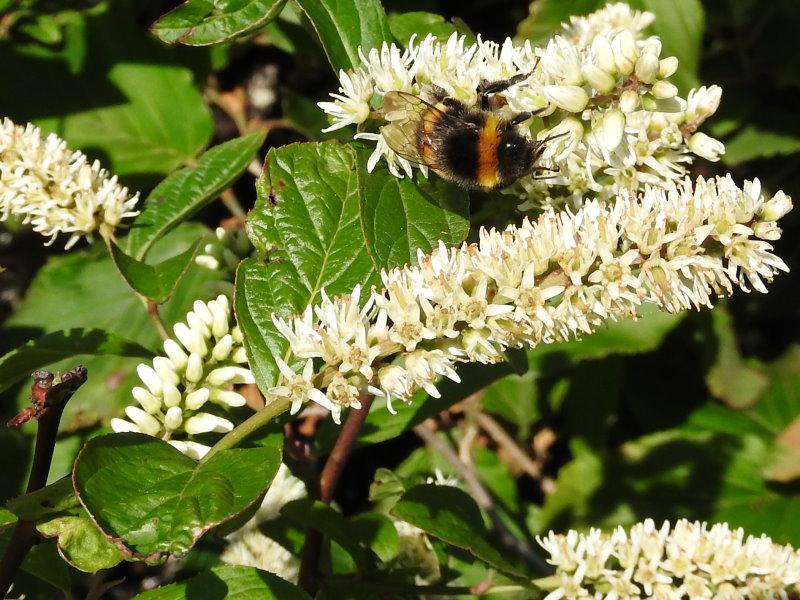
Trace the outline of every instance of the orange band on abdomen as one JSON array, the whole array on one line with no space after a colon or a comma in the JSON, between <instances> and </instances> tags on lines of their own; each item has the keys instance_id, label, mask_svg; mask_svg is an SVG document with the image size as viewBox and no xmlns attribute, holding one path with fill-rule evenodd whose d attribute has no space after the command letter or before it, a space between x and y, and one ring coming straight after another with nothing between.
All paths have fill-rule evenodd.
<instances>
[{"instance_id":1,"label":"orange band on abdomen","mask_svg":"<svg viewBox=\"0 0 800 600\"><path fill-rule=\"evenodd\" d=\"M492 115L487 115L484 125L480 132L478 143L478 166L476 175L477 181L480 186L488 188L496 186L499 182L498 161L498 148L500 137L498 128L499 122L497 118Z\"/></svg>"}]
</instances>

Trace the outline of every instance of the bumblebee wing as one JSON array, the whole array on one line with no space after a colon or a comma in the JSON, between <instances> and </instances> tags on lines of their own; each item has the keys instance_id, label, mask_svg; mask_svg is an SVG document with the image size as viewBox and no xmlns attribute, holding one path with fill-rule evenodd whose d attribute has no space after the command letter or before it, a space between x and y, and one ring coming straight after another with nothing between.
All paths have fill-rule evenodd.
<instances>
[{"instance_id":1,"label":"bumblebee wing","mask_svg":"<svg viewBox=\"0 0 800 600\"><path fill-rule=\"evenodd\" d=\"M438 122L455 120L450 115L417 96L403 92L391 91L384 95L383 105L385 118L389 123L380 128L381 133L388 146L399 156L414 163L427 166L436 169L438 165L431 155L423 156L421 149L425 140L421 139L424 130L431 128ZM425 127L426 123L430 126Z\"/></svg>"}]
</instances>

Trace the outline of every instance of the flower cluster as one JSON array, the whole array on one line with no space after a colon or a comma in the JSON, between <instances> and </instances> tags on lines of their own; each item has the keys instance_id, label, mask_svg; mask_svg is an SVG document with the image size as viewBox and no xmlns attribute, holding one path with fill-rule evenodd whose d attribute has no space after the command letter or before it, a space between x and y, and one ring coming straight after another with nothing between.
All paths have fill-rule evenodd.
<instances>
[{"instance_id":1,"label":"flower cluster","mask_svg":"<svg viewBox=\"0 0 800 600\"><path fill-rule=\"evenodd\" d=\"M661 41L656 37L644 37L642 32L654 15L631 10L626 4L613 4L587 17L576 17L543 48L533 48L528 42L516 46L509 38L501 44L480 40L471 45L455 33L444 43L429 35L417 44L413 38L405 51L392 44L360 53L362 65L353 71L340 72L340 88L331 101L319 105L334 121L329 130L363 122L380 113L383 95L395 89L429 99L433 86L472 107L478 103L477 89L481 82L502 80L521 75L528 75L502 93L505 116L527 111L535 112L543 125L535 136L540 140L550 137L541 165L557 169L555 176L544 181L525 176L508 191L521 197L523 209L552 203L579 206L587 192L600 199L609 199L622 190L641 190L645 184L658 185L683 178L694 154L715 161L724 150L723 144L696 130L718 107L721 91L717 86L692 90L685 100L677 96L678 88L667 80L679 67L675 56L661 57ZM356 137L374 140L377 146L367 166L371 169L384 156L393 174L411 173L412 165L389 149L381 133L361 132Z\"/></svg>"},{"instance_id":2,"label":"flower cluster","mask_svg":"<svg viewBox=\"0 0 800 600\"><path fill-rule=\"evenodd\" d=\"M139 405L126 406L125 413L129 420L111 419L111 428L117 432L134 431L161 438L192 458L202 458L210 447L190 438L201 434L229 432L234 426L231 421L217 414L214 406L223 408L244 406L246 399L231 388L234 383L254 383L253 375L246 365L247 361L240 329L234 324L228 298L221 294L217 299L207 302L196 301L191 312L186 315L186 322L177 323L174 328L175 339L165 340L163 347L166 355L153 358L152 365L141 364L136 368L143 385L132 388L132 395Z\"/></svg>"},{"instance_id":3,"label":"flower cluster","mask_svg":"<svg viewBox=\"0 0 800 600\"><path fill-rule=\"evenodd\" d=\"M275 574L290 582L296 582L299 575L300 560L277 542L260 531L259 525L278 517L282 507L292 501L305 497L307 493L304 482L293 476L285 464L281 464L277 473L255 515L241 528L226 537L228 545L220 557L222 561L229 564L255 567Z\"/></svg>"},{"instance_id":4,"label":"flower cluster","mask_svg":"<svg viewBox=\"0 0 800 600\"><path fill-rule=\"evenodd\" d=\"M5 118L0 124L0 221L6 220L12 215L31 225L35 231L49 238L47 245L51 244L59 233L70 235L65 246L70 249L83 235L90 240L95 232L106 238L113 238L115 228L126 218L139 214L133 210L138 200L138 193L130 197L127 189L118 184L116 176L110 177L97 161L91 164L83 153L67 149L65 142L52 133L43 140L40 130L32 125L20 126Z\"/></svg>"},{"instance_id":5,"label":"flower cluster","mask_svg":"<svg viewBox=\"0 0 800 600\"><path fill-rule=\"evenodd\" d=\"M254 248L246 233L243 229L226 229L218 226L215 230L215 237L204 245L203 251L195 259L196 264L218 272L220 281L216 283L228 297L233 297L233 282L235 278L236 270L240 262L251 254Z\"/></svg>"},{"instance_id":6,"label":"flower cluster","mask_svg":"<svg viewBox=\"0 0 800 600\"><path fill-rule=\"evenodd\" d=\"M300 366L299 372L279 359L281 380L267 395L290 401L295 412L309 399L329 409L337 423L343 406L360 407L359 395L365 391L385 397L391 412L393 398L407 403L419 387L438 397L435 381L440 375L459 381L454 365L458 362L492 363L503 360L503 350L561 341L593 332L604 320L636 316L637 306L645 301L672 312L711 304L713 297L732 293L734 286L766 292L765 282L787 267L768 243L781 235L775 222L792 208L791 199L781 191L769 199L762 194L759 181L747 182L740 190L729 176L710 180L684 181L663 188L649 187L639 195L621 194L612 202L588 201L577 212L546 210L537 219L503 230L480 230L478 243L449 249L442 244L431 255L418 254L418 266L407 266L382 273L383 287L362 300L362 289L332 299L323 294L321 303L292 318L273 318L279 332L287 339L293 356L289 363ZM315 369L314 360L322 362L322 370Z\"/></svg>"},{"instance_id":7,"label":"flower cluster","mask_svg":"<svg viewBox=\"0 0 800 600\"><path fill-rule=\"evenodd\" d=\"M800 551L773 543L769 537L745 536L742 529L731 530L727 524L716 524L710 527L703 523L679 520L672 529L667 521L658 529L651 519L632 527L629 532L619 528L609 535L593 528L587 535L571 530L566 536L550 532L547 538L537 540L550 555L549 562L556 567L560 584L544 600L569 599L591 597L615 600L622 598L657 598L661 599L702 598L729 599L752 598L785 598L800 591Z\"/></svg>"}]
</instances>

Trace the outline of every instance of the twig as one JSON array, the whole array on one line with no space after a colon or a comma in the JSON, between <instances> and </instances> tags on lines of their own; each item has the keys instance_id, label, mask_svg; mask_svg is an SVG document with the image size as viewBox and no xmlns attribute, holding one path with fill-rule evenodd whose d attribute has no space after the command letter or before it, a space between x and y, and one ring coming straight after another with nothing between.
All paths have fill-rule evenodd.
<instances>
[{"instance_id":1,"label":"twig","mask_svg":"<svg viewBox=\"0 0 800 600\"><path fill-rule=\"evenodd\" d=\"M236 196L229 187L221 192L220 197L222 202L233 216L246 221L247 214Z\"/></svg>"},{"instance_id":2,"label":"twig","mask_svg":"<svg viewBox=\"0 0 800 600\"><path fill-rule=\"evenodd\" d=\"M328 505L332 500L337 486L349 455L361 429L374 399L373 395L362 395L360 399L361 409L351 409L320 475L319 484L319 499ZM300 586L312 595L316 593L319 585L318 576L320 557L322 553L323 537L318 530L308 530L303 549L299 581Z\"/></svg>"},{"instance_id":3,"label":"twig","mask_svg":"<svg viewBox=\"0 0 800 600\"><path fill-rule=\"evenodd\" d=\"M87 379L87 369L80 364L60 377L60 381L54 384L55 379L52 373L45 371L37 371L32 374L34 381L31 388L31 405L8 422L8 427L15 427L33 418L39 421L32 467L25 493L30 493L45 486L50 469L61 416L65 405L75 392ZM0 565L0 598L5 598L22 563L38 536L34 521L18 520Z\"/></svg>"},{"instance_id":4,"label":"twig","mask_svg":"<svg viewBox=\"0 0 800 600\"><path fill-rule=\"evenodd\" d=\"M487 414L476 410L473 416L480 427L485 430L494 441L505 450L511 459L526 473L534 479L538 480L541 476L541 468L516 442L494 418Z\"/></svg>"},{"instance_id":5,"label":"twig","mask_svg":"<svg viewBox=\"0 0 800 600\"><path fill-rule=\"evenodd\" d=\"M502 543L507 547L512 549L537 571L542 574L549 574L551 570L543 558L533 551L528 544L518 538L508 530L497 512L494 501L473 470L460 459L451 446L446 443L436 436L435 432L423 422L413 428L414 432L433 450L440 454L453 468L467 487L478 504L488 515Z\"/></svg>"},{"instance_id":6,"label":"twig","mask_svg":"<svg viewBox=\"0 0 800 600\"><path fill-rule=\"evenodd\" d=\"M143 296L141 296L142 300L144 303L149 317L153 323L155 328L162 339L166 341L170 336L164 323L160 316L158 308L158 303L147 299Z\"/></svg>"}]
</instances>

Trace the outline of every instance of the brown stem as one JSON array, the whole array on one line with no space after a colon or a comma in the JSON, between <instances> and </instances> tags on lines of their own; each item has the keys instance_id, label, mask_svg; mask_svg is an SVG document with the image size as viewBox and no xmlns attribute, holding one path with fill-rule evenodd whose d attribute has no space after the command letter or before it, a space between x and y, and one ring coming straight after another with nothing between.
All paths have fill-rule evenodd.
<instances>
[{"instance_id":1,"label":"brown stem","mask_svg":"<svg viewBox=\"0 0 800 600\"><path fill-rule=\"evenodd\" d=\"M170 336L164 323L160 316L158 308L158 303L147 299L142 296L142 298L149 316L154 325L154 326L162 340L167 340Z\"/></svg>"},{"instance_id":2,"label":"brown stem","mask_svg":"<svg viewBox=\"0 0 800 600\"><path fill-rule=\"evenodd\" d=\"M467 487L478 504L488 515L497 534L502 544L513 550L538 572L545 574L549 574L551 570L543 558L534 552L527 543L517 538L505 525L497 512L493 498L480 481L475 471L462 461L451 446L438 437L434 431L423 422L413 428L414 432L433 450L438 453L450 464Z\"/></svg>"},{"instance_id":3,"label":"brown stem","mask_svg":"<svg viewBox=\"0 0 800 600\"><path fill-rule=\"evenodd\" d=\"M319 499L327 505L331 502L350 453L366 418L374 398L372 395L362 395L360 399L361 409L351 409L320 475L319 482ZM319 564L323 546L323 536L318 530L308 530L304 546L299 581L300 586L314 596L319 586Z\"/></svg>"},{"instance_id":4,"label":"brown stem","mask_svg":"<svg viewBox=\"0 0 800 600\"><path fill-rule=\"evenodd\" d=\"M65 373L55 385L53 374L46 371L37 371L33 374L34 382L31 388L31 406L9 422L10 427L17 426L32 417L39 420L32 467L25 493L30 493L45 486L50 469L61 416L66 403L87 378L87 369L81 365ZM37 540L38 536L34 521L19 520L14 529L5 554L0 562L0 598L6 598L16 574L30 549Z\"/></svg>"},{"instance_id":5,"label":"brown stem","mask_svg":"<svg viewBox=\"0 0 800 600\"><path fill-rule=\"evenodd\" d=\"M507 452L509 457L524 471L533 479L538 480L541 478L541 468L517 443L494 418L487 414L479 411L474 414L474 417L479 426L487 432L495 442Z\"/></svg>"}]
</instances>

